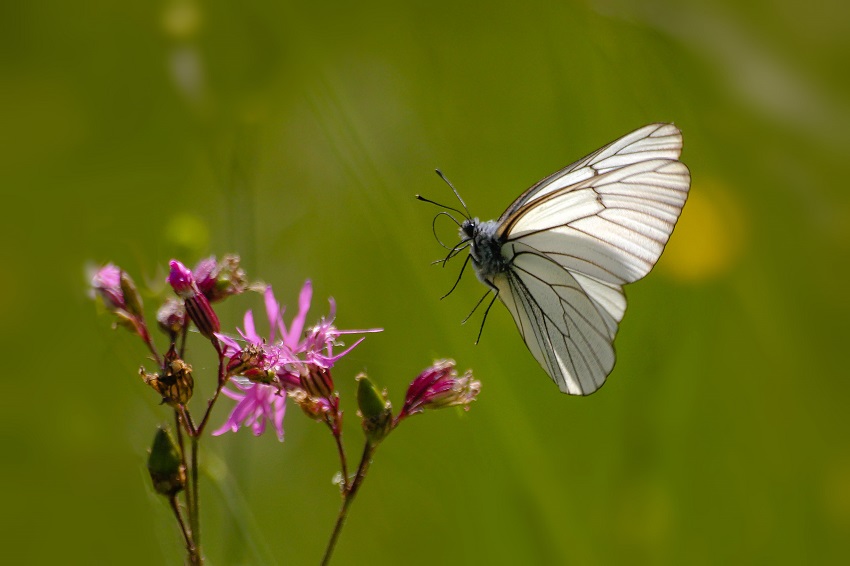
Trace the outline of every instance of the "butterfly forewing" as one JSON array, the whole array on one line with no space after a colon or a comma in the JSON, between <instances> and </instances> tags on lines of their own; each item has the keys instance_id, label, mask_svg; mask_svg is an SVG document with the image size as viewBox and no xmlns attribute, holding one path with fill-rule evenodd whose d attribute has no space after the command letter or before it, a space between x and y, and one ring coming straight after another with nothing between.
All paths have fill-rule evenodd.
<instances>
[{"instance_id":1,"label":"butterfly forewing","mask_svg":"<svg viewBox=\"0 0 850 566\"><path fill-rule=\"evenodd\" d=\"M652 159L609 171L535 199L518 209L500 225L499 234L505 242L523 242L545 251L559 252L594 264L600 270L608 272L610 276L601 275L594 269L585 273L611 283L621 284L636 281L647 274L661 254L686 200L690 181L689 172L681 162L664 159ZM563 265L568 270L576 266L567 261Z\"/></svg>"},{"instance_id":2,"label":"butterfly forewing","mask_svg":"<svg viewBox=\"0 0 850 566\"><path fill-rule=\"evenodd\" d=\"M517 209L533 200L619 167L656 158L674 160L678 159L681 152L682 142L681 132L672 124L649 124L607 145L543 179L528 189L513 202L498 220L503 221L514 213Z\"/></svg>"}]
</instances>

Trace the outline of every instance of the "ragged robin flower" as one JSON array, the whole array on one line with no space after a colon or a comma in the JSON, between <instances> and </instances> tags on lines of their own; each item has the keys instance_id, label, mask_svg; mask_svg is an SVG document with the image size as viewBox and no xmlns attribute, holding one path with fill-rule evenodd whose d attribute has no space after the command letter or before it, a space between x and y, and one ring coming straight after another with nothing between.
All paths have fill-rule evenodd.
<instances>
[{"instance_id":1,"label":"ragged robin flower","mask_svg":"<svg viewBox=\"0 0 850 566\"><path fill-rule=\"evenodd\" d=\"M222 300L229 296L243 293L247 286L245 274L241 268L239 255L226 255L219 263L214 256L201 260L192 271L193 276L197 283L199 289L208 299L212 303Z\"/></svg>"},{"instance_id":2,"label":"ragged robin flower","mask_svg":"<svg viewBox=\"0 0 850 566\"><path fill-rule=\"evenodd\" d=\"M244 328L238 330L242 341L220 334L216 335L225 347L224 353L230 360L228 366L233 375L247 377L250 381L230 379L237 391L224 389L223 393L238 403L223 426L212 433L216 435L229 431L236 431L241 426L251 426L256 435L266 428L257 424L264 419L282 418L284 399L288 393L308 414L322 420L325 415L338 411L338 404L329 371L337 361L348 353L364 339L359 339L342 352L333 352L339 337L344 334L381 331L377 329L354 331L339 330L333 324L336 304L331 300L331 314L305 333L304 328L312 297L312 285L308 279L300 291L297 311L288 328L283 319L281 307L275 298L271 286L265 290L265 306L270 329L268 341L257 333L251 311L244 316ZM282 421L274 421L279 439L283 437Z\"/></svg>"}]
</instances>

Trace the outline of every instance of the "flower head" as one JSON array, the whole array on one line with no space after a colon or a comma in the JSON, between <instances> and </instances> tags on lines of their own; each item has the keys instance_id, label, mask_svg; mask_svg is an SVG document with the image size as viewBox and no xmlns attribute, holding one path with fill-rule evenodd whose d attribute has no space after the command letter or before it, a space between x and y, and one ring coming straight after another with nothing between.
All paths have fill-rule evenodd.
<instances>
[{"instance_id":1,"label":"flower head","mask_svg":"<svg viewBox=\"0 0 850 566\"><path fill-rule=\"evenodd\" d=\"M246 288L246 280L244 271L240 267L240 257L235 255L225 255L221 262L218 262L214 256L201 260L196 266L192 273L200 291L206 296L211 303L222 300L229 296L242 293Z\"/></svg>"},{"instance_id":2,"label":"flower head","mask_svg":"<svg viewBox=\"0 0 850 566\"><path fill-rule=\"evenodd\" d=\"M329 369L364 339L360 338L344 351L335 353L333 349L340 335L358 332L372 332L381 330L342 331L333 326L335 303L331 300L331 314L305 333L304 328L312 297L312 286L308 279L300 291L297 312L288 326L283 319L283 311L270 286L265 290L265 305L269 326L269 339L260 336L256 329L252 312L245 312L242 329L237 329L242 341L222 334L215 335L225 345L224 354L229 357L228 376L244 376L254 383L235 382L240 391L235 392L224 390L225 394L239 402L225 425L215 433L238 430L240 423L252 426L258 435L256 423L278 415L282 420L284 402L287 392L310 417L327 421L332 426L336 424L339 404ZM278 436L282 439L282 429L278 429Z\"/></svg>"},{"instance_id":3,"label":"flower head","mask_svg":"<svg viewBox=\"0 0 850 566\"><path fill-rule=\"evenodd\" d=\"M471 402L475 400L480 390L480 382L473 379L471 370L467 370L463 376L458 377L454 360L439 360L430 367L424 370L409 386L402 409L397 418L397 422L406 417L421 412L427 408L438 408L461 405L467 410Z\"/></svg>"}]
</instances>

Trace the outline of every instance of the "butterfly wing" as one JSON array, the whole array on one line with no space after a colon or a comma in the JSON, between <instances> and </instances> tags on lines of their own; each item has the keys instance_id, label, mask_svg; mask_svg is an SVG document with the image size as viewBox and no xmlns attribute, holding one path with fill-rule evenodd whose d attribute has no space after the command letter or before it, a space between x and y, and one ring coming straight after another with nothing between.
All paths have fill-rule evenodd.
<instances>
[{"instance_id":1,"label":"butterfly wing","mask_svg":"<svg viewBox=\"0 0 850 566\"><path fill-rule=\"evenodd\" d=\"M586 396L601 387L615 362L613 341L627 304L621 286L644 277L658 260L686 201L690 180L688 168L677 160L681 150L681 135L674 125L655 124L640 129L541 181L523 194L502 217L498 233L509 269L493 278L498 294L511 313L530 351L563 392Z\"/></svg>"},{"instance_id":2,"label":"butterfly wing","mask_svg":"<svg viewBox=\"0 0 850 566\"><path fill-rule=\"evenodd\" d=\"M678 160L682 146L682 138L680 130L673 124L656 123L645 126L618 139L539 181L518 197L505 211L499 219L500 223L512 216L519 208L540 197L620 167L653 159L663 159Z\"/></svg>"},{"instance_id":3,"label":"butterfly wing","mask_svg":"<svg viewBox=\"0 0 850 566\"><path fill-rule=\"evenodd\" d=\"M493 283L499 290L499 296L512 315L527 346L535 358L563 392L575 395L586 395L592 393L602 385L613 367L615 359L612 342L625 309L625 298L619 286L605 284L566 270L554 260L522 245L514 245L514 262L511 268L495 277Z\"/></svg>"}]
</instances>

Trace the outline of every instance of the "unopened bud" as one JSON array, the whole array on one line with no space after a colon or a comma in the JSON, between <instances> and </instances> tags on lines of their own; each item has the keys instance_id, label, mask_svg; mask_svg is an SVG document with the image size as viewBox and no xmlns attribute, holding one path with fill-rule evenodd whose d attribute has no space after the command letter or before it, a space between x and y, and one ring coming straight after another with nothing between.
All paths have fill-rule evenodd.
<instances>
[{"instance_id":1,"label":"unopened bud","mask_svg":"<svg viewBox=\"0 0 850 566\"><path fill-rule=\"evenodd\" d=\"M142 301L141 297L134 283L128 274L123 269L120 273L120 287L124 297L126 310L131 314L139 318L143 318Z\"/></svg>"},{"instance_id":2,"label":"unopened bud","mask_svg":"<svg viewBox=\"0 0 850 566\"><path fill-rule=\"evenodd\" d=\"M182 301L169 297L160 308L157 313L157 321L161 330L170 336L174 336L182 330L187 321L187 315Z\"/></svg>"},{"instance_id":3,"label":"unopened bud","mask_svg":"<svg viewBox=\"0 0 850 566\"><path fill-rule=\"evenodd\" d=\"M200 291L191 271L186 268L183 264L176 260L171 260L170 265L171 269L167 280L177 295L183 299L186 311L189 317L202 335L211 340L217 340L214 334L220 330L220 323L206 296Z\"/></svg>"},{"instance_id":4,"label":"unopened bud","mask_svg":"<svg viewBox=\"0 0 850 566\"><path fill-rule=\"evenodd\" d=\"M362 419L362 427L369 441L375 444L381 441L389 432L392 428L392 412L391 403L386 400L385 392L379 391L363 372L356 377L358 384L357 398L360 415Z\"/></svg>"},{"instance_id":5,"label":"unopened bud","mask_svg":"<svg viewBox=\"0 0 850 566\"><path fill-rule=\"evenodd\" d=\"M104 306L116 316L115 325L125 327L137 334L145 341L149 341L149 336L143 315L141 297L132 280L124 271L112 264L108 264L95 272L91 284L94 292L101 297Z\"/></svg>"},{"instance_id":6,"label":"unopened bud","mask_svg":"<svg viewBox=\"0 0 850 566\"><path fill-rule=\"evenodd\" d=\"M186 472L176 444L166 429L159 428L155 436L148 460L148 469L155 491L165 496L174 496L185 488L186 481Z\"/></svg>"}]
</instances>

